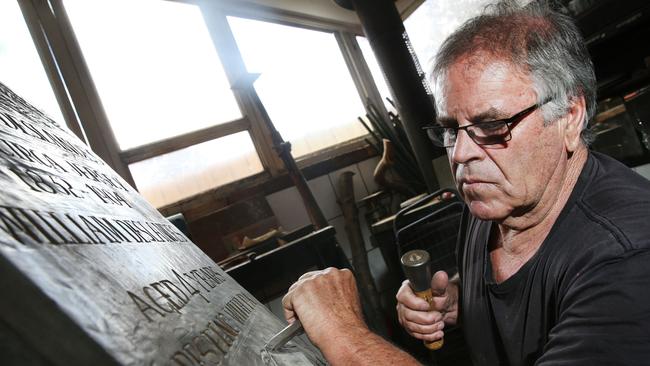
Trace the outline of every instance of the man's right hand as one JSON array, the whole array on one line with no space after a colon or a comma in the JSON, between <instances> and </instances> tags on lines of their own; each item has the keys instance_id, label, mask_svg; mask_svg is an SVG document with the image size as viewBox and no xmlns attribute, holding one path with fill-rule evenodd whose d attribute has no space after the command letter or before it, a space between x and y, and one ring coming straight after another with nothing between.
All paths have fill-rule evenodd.
<instances>
[{"instance_id":1,"label":"man's right hand","mask_svg":"<svg viewBox=\"0 0 650 366\"><path fill-rule=\"evenodd\" d=\"M444 334L443 330L445 325L455 325L458 313L458 287L455 282L449 280L445 271L438 271L434 275L431 281L431 285L433 296L433 300L430 306L424 299L417 297L411 288L409 281L405 279L396 296L398 302L397 307L398 318L400 323L412 337L428 341L435 341L443 338Z\"/></svg>"}]
</instances>

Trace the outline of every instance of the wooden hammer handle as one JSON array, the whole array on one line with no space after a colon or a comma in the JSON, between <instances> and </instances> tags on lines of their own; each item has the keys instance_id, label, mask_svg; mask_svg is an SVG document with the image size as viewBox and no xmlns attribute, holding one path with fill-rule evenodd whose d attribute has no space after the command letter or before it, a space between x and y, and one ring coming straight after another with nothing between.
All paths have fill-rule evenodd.
<instances>
[{"instance_id":1,"label":"wooden hammer handle","mask_svg":"<svg viewBox=\"0 0 650 366\"><path fill-rule=\"evenodd\" d=\"M423 299L429 303L430 307L432 306L433 298L432 289L428 289L426 290L414 293L418 296ZM436 350L441 349L444 343L444 338L440 339L435 341L429 342L431 341L423 341L426 348L430 349L431 350Z\"/></svg>"}]
</instances>

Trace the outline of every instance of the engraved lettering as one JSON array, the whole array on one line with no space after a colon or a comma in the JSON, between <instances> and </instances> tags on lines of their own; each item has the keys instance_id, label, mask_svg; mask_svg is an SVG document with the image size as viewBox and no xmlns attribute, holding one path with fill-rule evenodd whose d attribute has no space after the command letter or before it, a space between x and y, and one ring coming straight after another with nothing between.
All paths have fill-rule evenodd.
<instances>
[{"instance_id":1,"label":"engraved lettering","mask_svg":"<svg viewBox=\"0 0 650 366\"><path fill-rule=\"evenodd\" d=\"M92 223L90 220L83 216L79 216L79 219L83 222L90 233L94 235L93 239L94 239L95 243L99 243L104 244L107 242L115 243L116 241L114 239ZM103 241L101 237L105 238Z\"/></svg>"},{"instance_id":2,"label":"engraved lettering","mask_svg":"<svg viewBox=\"0 0 650 366\"><path fill-rule=\"evenodd\" d=\"M0 120L8 127L15 130L18 130L27 136L46 142L64 150L74 155L82 157L88 160L96 162L98 160L86 148L73 144L73 143L55 135L47 130L38 128L29 121L27 122L17 118L5 112L0 112Z\"/></svg>"},{"instance_id":3,"label":"engraved lettering","mask_svg":"<svg viewBox=\"0 0 650 366\"><path fill-rule=\"evenodd\" d=\"M147 225L153 234L151 235L155 234L155 235L159 242L160 241L174 241L167 238L165 238L162 234L156 227L153 223L147 222Z\"/></svg>"},{"instance_id":4,"label":"engraved lettering","mask_svg":"<svg viewBox=\"0 0 650 366\"><path fill-rule=\"evenodd\" d=\"M134 227L142 233L146 234L150 239L149 241L159 241L161 240L157 240L155 236L153 235L148 231L146 229L145 225L144 225L140 222L133 221L131 222Z\"/></svg>"},{"instance_id":5,"label":"engraved lettering","mask_svg":"<svg viewBox=\"0 0 650 366\"><path fill-rule=\"evenodd\" d=\"M179 365L191 365L220 364L231 348L240 332L234 328L223 319L223 314L219 313L214 319L207 323L207 327L200 331L199 335L192 337L191 342L184 343L181 347L181 350L176 351L170 358L170 362Z\"/></svg>"},{"instance_id":6,"label":"engraved lettering","mask_svg":"<svg viewBox=\"0 0 650 366\"><path fill-rule=\"evenodd\" d=\"M75 162L67 161L67 163L72 169L76 173L81 177L100 183L102 183L114 188L120 189L124 191L128 191L128 188L121 183L119 179L110 176L106 174L89 167Z\"/></svg>"},{"instance_id":7,"label":"engraved lettering","mask_svg":"<svg viewBox=\"0 0 650 366\"><path fill-rule=\"evenodd\" d=\"M28 244L34 242L42 242L45 238L39 233L33 231L31 226L20 212L21 210L2 207L0 209L0 221L2 224L2 230L13 237L16 240L23 244Z\"/></svg>"},{"instance_id":8,"label":"engraved lettering","mask_svg":"<svg viewBox=\"0 0 650 366\"><path fill-rule=\"evenodd\" d=\"M205 364L199 360L191 351L190 348L191 348L191 344L187 343L189 344L186 344L182 347L186 354L190 355L190 356L197 364L201 365Z\"/></svg>"},{"instance_id":9,"label":"engraved lettering","mask_svg":"<svg viewBox=\"0 0 650 366\"><path fill-rule=\"evenodd\" d=\"M162 284L159 282L155 282L150 284L150 286L163 296L170 305L177 310L178 314L180 311L185 305L185 303L176 303L172 298L169 293L165 292L166 287Z\"/></svg>"},{"instance_id":10,"label":"engraved lettering","mask_svg":"<svg viewBox=\"0 0 650 366\"><path fill-rule=\"evenodd\" d=\"M183 306L189 302L189 296L188 296L175 284L169 280L161 280L160 283L161 283L173 294L183 303Z\"/></svg>"},{"instance_id":11,"label":"engraved lettering","mask_svg":"<svg viewBox=\"0 0 650 366\"><path fill-rule=\"evenodd\" d=\"M205 358L209 358L209 355L214 355L217 359L221 358L221 354L222 353L210 346L210 343L206 342L204 336L200 335L195 337L191 340L194 347L195 347L202 359ZM208 347L202 347L207 346ZM203 365L202 361L201 362Z\"/></svg>"},{"instance_id":12,"label":"engraved lettering","mask_svg":"<svg viewBox=\"0 0 650 366\"><path fill-rule=\"evenodd\" d=\"M92 241L92 238L76 220L69 214L65 214L65 217L75 225L80 231L84 233L84 235L89 239L83 243L85 244L100 244L100 243L96 241Z\"/></svg>"},{"instance_id":13,"label":"engraved lettering","mask_svg":"<svg viewBox=\"0 0 650 366\"><path fill-rule=\"evenodd\" d=\"M91 215L92 220L99 226L103 229L103 231L108 233L116 240L111 242L123 242L127 241L126 236L119 231L108 219L104 218L98 218Z\"/></svg>"},{"instance_id":14,"label":"engraved lettering","mask_svg":"<svg viewBox=\"0 0 650 366\"><path fill-rule=\"evenodd\" d=\"M209 325L213 331L217 334L221 336L228 346L232 346L235 340L239 333L240 332L226 322L223 318L223 314L218 314L218 317L212 321ZM213 328L216 326L216 329Z\"/></svg>"},{"instance_id":15,"label":"engraved lettering","mask_svg":"<svg viewBox=\"0 0 650 366\"><path fill-rule=\"evenodd\" d=\"M162 317L165 317L164 313L162 313L159 311L135 294L129 291L127 291L127 293L143 315L146 317L149 322L153 321L147 313L147 311L152 311L156 313Z\"/></svg>"},{"instance_id":16,"label":"engraved lettering","mask_svg":"<svg viewBox=\"0 0 650 366\"><path fill-rule=\"evenodd\" d=\"M194 277L192 277L187 273L182 274L187 277L189 279L194 281L199 284L199 286L205 290L206 292L210 292L208 288L207 288L198 280Z\"/></svg>"},{"instance_id":17,"label":"engraved lettering","mask_svg":"<svg viewBox=\"0 0 650 366\"><path fill-rule=\"evenodd\" d=\"M222 341L220 336L219 338L217 332L217 339L214 339L211 334L210 336L211 330L212 329L205 329L200 333L202 334L220 351L224 354L228 352L228 345L224 346L220 343L223 343L223 339Z\"/></svg>"},{"instance_id":18,"label":"engraved lettering","mask_svg":"<svg viewBox=\"0 0 650 366\"><path fill-rule=\"evenodd\" d=\"M186 355L183 351L176 351L172 356L170 361L175 363L176 365L183 366L188 366L194 365L194 363L190 357ZM182 358L186 361L181 361L180 358Z\"/></svg>"},{"instance_id":19,"label":"engraved lettering","mask_svg":"<svg viewBox=\"0 0 650 366\"><path fill-rule=\"evenodd\" d=\"M220 274L215 272L212 268L208 267L204 267L200 269L203 274L213 280L216 284L220 284L226 281L225 277Z\"/></svg>"},{"instance_id":20,"label":"engraved lettering","mask_svg":"<svg viewBox=\"0 0 650 366\"><path fill-rule=\"evenodd\" d=\"M18 177L30 188L35 191L53 194L61 194L70 196L71 195L78 198L85 198L81 193L76 191L69 182L60 177L48 174L44 172L38 172L32 169L25 167L12 167L8 169Z\"/></svg>"},{"instance_id":21,"label":"engraved lettering","mask_svg":"<svg viewBox=\"0 0 650 366\"><path fill-rule=\"evenodd\" d=\"M61 223L60 219L54 216L54 213L50 212L45 212L33 211L34 215L38 216L41 220L47 224L50 229L58 235L61 239L62 243L69 244L77 243L81 242L81 238L80 240L73 231L69 230L66 226Z\"/></svg>"},{"instance_id":22,"label":"engraved lettering","mask_svg":"<svg viewBox=\"0 0 650 366\"><path fill-rule=\"evenodd\" d=\"M216 286L217 285L212 282L208 281L197 269L190 271L196 280L196 277L200 278L201 280L207 284L211 288L215 288Z\"/></svg>"},{"instance_id":23,"label":"engraved lettering","mask_svg":"<svg viewBox=\"0 0 650 366\"><path fill-rule=\"evenodd\" d=\"M224 307L224 312L231 317L236 320L241 324L245 323L248 315L245 310L231 300Z\"/></svg>"},{"instance_id":24,"label":"engraved lettering","mask_svg":"<svg viewBox=\"0 0 650 366\"><path fill-rule=\"evenodd\" d=\"M167 299L163 296L161 296L156 298L155 293L153 296L151 292L152 291L153 291L150 287L146 286L142 288L142 290L145 295L160 309L168 313L171 313L176 312L180 314L178 311L172 304L168 303L169 304L169 308L164 307L157 301L162 298L163 298Z\"/></svg>"},{"instance_id":25,"label":"engraved lettering","mask_svg":"<svg viewBox=\"0 0 650 366\"><path fill-rule=\"evenodd\" d=\"M86 187L98 198L104 203L132 207L132 206L120 193L98 187L93 186L89 184L86 184Z\"/></svg>"},{"instance_id":26,"label":"engraved lettering","mask_svg":"<svg viewBox=\"0 0 650 366\"><path fill-rule=\"evenodd\" d=\"M56 170L60 172L67 173L67 171L63 166L58 163L53 159L46 154L44 153L42 153L43 158L48 161L49 165L48 164L44 164L44 165Z\"/></svg>"},{"instance_id":27,"label":"engraved lettering","mask_svg":"<svg viewBox=\"0 0 650 366\"><path fill-rule=\"evenodd\" d=\"M139 235L138 231L133 228L128 224L126 220L117 220L116 218L115 223L116 223L130 235L135 241L139 243L144 242L144 239Z\"/></svg>"},{"instance_id":28,"label":"engraved lettering","mask_svg":"<svg viewBox=\"0 0 650 366\"><path fill-rule=\"evenodd\" d=\"M199 290L195 288L179 274L174 270L172 270L172 272L190 295L193 296L197 294L203 298L207 303L211 303L210 302Z\"/></svg>"}]
</instances>

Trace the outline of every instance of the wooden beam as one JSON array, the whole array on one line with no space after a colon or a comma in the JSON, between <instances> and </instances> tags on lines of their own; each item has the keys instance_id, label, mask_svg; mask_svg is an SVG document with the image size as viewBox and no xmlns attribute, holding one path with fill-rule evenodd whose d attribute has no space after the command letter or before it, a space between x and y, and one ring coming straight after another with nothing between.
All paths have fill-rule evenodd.
<instances>
[{"instance_id":1,"label":"wooden beam","mask_svg":"<svg viewBox=\"0 0 650 366\"><path fill-rule=\"evenodd\" d=\"M244 117L243 118L195 131L172 137L123 151L120 154L121 158L127 165L188 147L249 129L250 125L248 118Z\"/></svg>"},{"instance_id":2,"label":"wooden beam","mask_svg":"<svg viewBox=\"0 0 650 366\"><path fill-rule=\"evenodd\" d=\"M75 36L61 0L31 0L43 30L47 37L47 41L59 69L63 83L66 87L82 126L88 142L93 151L100 157L131 185L135 187L134 181L128 168L120 159L118 145L111 129L105 112L78 43Z\"/></svg>"},{"instance_id":3,"label":"wooden beam","mask_svg":"<svg viewBox=\"0 0 650 366\"><path fill-rule=\"evenodd\" d=\"M19 0L18 3L20 7L42 63L54 92L55 97L64 117L66 124L71 131L85 143L89 144L72 103L68 97L67 91L60 74L55 60L51 52L49 44L44 29L41 25L38 14L31 0Z\"/></svg>"},{"instance_id":4,"label":"wooden beam","mask_svg":"<svg viewBox=\"0 0 650 366\"><path fill-rule=\"evenodd\" d=\"M359 35L364 35L361 25L357 23L352 23L340 20L317 15L304 13L248 1L234 0L222 0L218 1L208 0L166 0L169 1L187 3L198 5L209 3L219 8L224 14L240 17L248 18L285 25L327 32L340 31L349 32ZM415 0L422 2L425 0Z\"/></svg>"},{"instance_id":5,"label":"wooden beam","mask_svg":"<svg viewBox=\"0 0 650 366\"><path fill-rule=\"evenodd\" d=\"M239 0L224 0L219 3L223 8L226 14L240 17L251 18L269 22L292 26L296 26L309 29L328 32L339 31L350 32L359 35L363 35L363 31L361 25L323 17L311 14L301 13L285 9L278 8L250 2L243 2Z\"/></svg>"},{"instance_id":6,"label":"wooden beam","mask_svg":"<svg viewBox=\"0 0 650 366\"><path fill-rule=\"evenodd\" d=\"M212 40L236 99L244 115L248 117L251 125L250 132L257 153L264 168L273 176L277 175L285 168L273 148L273 143L270 132L266 127L265 122L254 102L258 98L255 91L252 87L253 75L249 74L227 21L226 17L216 2L201 3L201 10Z\"/></svg>"}]
</instances>

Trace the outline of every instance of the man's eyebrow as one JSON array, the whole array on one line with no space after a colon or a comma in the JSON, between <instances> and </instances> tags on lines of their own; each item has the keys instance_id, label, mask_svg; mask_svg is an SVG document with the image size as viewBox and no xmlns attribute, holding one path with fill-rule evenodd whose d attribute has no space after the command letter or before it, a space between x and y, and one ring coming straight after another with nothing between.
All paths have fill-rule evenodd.
<instances>
[{"instance_id":1,"label":"man's eyebrow","mask_svg":"<svg viewBox=\"0 0 650 366\"><path fill-rule=\"evenodd\" d=\"M494 107L490 107L487 111L479 113L469 118L469 121L473 123L477 123L496 120L508 118L510 115Z\"/></svg>"},{"instance_id":2,"label":"man's eyebrow","mask_svg":"<svg viewBox=\"0 0 650 366\"><path fill-rule=\"evenodd\" d=\"M477 114L473 116L468 119L471 123L477 123L496 120L505 119L511 116L509 114L494 107L490 107L488 110ZM440 125L445 126L459 126L458 122L455 118L447 116L440 116L436 118L436 122Z\"/></svg>"}]
</instances>

